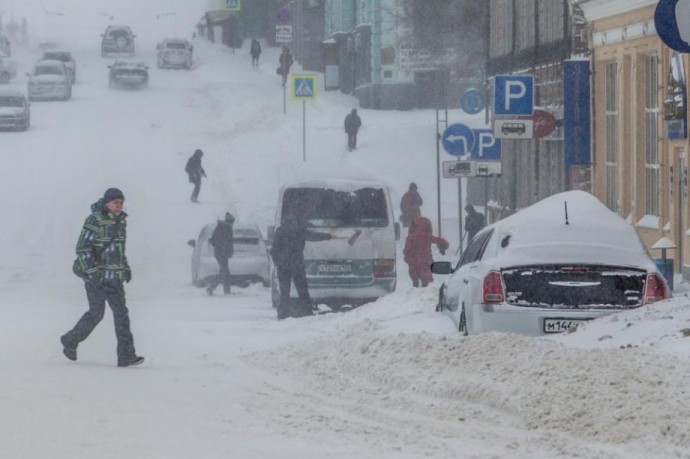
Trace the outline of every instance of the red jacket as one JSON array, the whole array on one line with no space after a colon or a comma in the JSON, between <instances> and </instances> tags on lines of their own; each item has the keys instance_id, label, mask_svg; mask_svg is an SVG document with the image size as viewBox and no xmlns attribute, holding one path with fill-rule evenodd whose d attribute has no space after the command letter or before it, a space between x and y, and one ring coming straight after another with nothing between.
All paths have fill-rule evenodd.
<instances>
[{"instance_id":1,"label":"red jacket","mask_svg":"<svg viewBox=\"0 0 690 459\"><path fill-rule=\"evenodd\" d=\"M449 245L447 241L440 237L433 236L431 221L425 217L415 217L411 222L404 250L404 258L409 267L410 275L413 280L418 279L429 282L433 279L430 266L433 261L431 250L431 245L436 244L439 248L442 254L448 249Z\"/></svg>"}]
</instances>

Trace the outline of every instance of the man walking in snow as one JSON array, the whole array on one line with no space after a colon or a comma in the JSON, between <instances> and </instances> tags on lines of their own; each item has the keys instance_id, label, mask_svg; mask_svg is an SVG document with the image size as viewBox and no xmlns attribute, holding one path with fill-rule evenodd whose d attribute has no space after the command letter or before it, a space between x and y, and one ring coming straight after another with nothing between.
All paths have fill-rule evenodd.
<instances>
[{"instance_id":1,"label":"man walking in snow","mask_svg":"<svg viewBox=\"0 0 690 459\"><path fill-rule=\"evenodd\" d=\"M465 230L468 236L467 242L469 243L479 231L485 227L485 219L483 213L477 212L471 204L467 204L465 208L467 214L465 224Z\"/></svg>"},{"instance_id":2,"label":"man walking in snow","mask_svg":"<svg viewBox=\"0 0 690 459\"><path fill-rule=\"evenodd\" d=\"M73 272L84 281L89 306L89 310L80 318L74 328L61 337L64 355L70 360L77 361L77 346L87 338L104 316L106 300L112 310L117 340L118 367L124 367L142 364L144 358L136 355L130 324L123 283L131 281L131 271L125 253L127 213L123 212L124 195L118 188L109 188L101 199L91 206L92 214L86 219L77 244L76 251L77 257L73 265Z\"/></svg>"},{"instance_id":3,"label":"man walking in snow","mask_svg":"<svg viewBox=\"0 0 690 459\"><path fill-rule=\"evenodd\" d=\"M261 52L262 52L260 42L256 39L252 39L250 48L250 52L252 59L252 65L258 67L258 63Z\"/></svg>"},{"instance_id":4,"label":"man walking in snow","mask_svg":"<svg viewBox=\"0 0 690 459\"><path fill-rule=\"evenodd\" d=\"M198 203L198 197L200 190L201 180L202 176L207 177L206 173L201 164L201 160L203 153L201 149L196 149L193 155L189 158L184 171L188 172L189 182L194 184L194 188L190 200L194 203Z\"/></svg>"},{"instance_id":5,"label":"man walking in snow","mask_svg":"<svg viewBox=\"0 0 690 459\"><path fill-rule=\"evenodd\" d=\"M233 254L233 230L234 218L228 211L225 215L224 220L218 222L216 227L213 232L209 242L214 247L214 254L219 266L219 273L211 279L207 291L209 295L213 295L214 290L221 284L223 285L224 293L229 295L230 291L230 282L229 259Z\"/></svg>"},{"instance_id":6,"label":"man walking in snow","mask_svg":"<svg viewBox=\"0 0 690 459\"><path fill-rule=\"evenodd\" d=\"M290 70L291 67L294 61L293 56L292 56L288 47L283 47L282 51L279 57L279 66L277 70L279 75L281 75L282 79L282 86L285 87Z\"/></svg>"},{"instance_id":7,"label":"man walking in snow","mask_svg":"<svg viewBox=\"0 0 690 459\"><path fill-rule=\"evenodd\" d=\"M357 109L352 109L351 113L348 114L345 118L344 125L345 131L348 137L348 150L351 151L356 149L357 139L357 134L358 130L361 126L361 120L357 113Z\"/></svg>"}]
</instances>

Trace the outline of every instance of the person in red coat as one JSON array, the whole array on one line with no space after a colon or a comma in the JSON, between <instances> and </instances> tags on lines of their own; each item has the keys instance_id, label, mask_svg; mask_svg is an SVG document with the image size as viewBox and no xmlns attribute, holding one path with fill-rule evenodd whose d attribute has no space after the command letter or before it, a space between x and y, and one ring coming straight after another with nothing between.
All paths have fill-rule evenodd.
<instances>
[{"instance_id":1,"label":"person in red coat","mask_svg":"<svg viewBox=\"0 0 690 459\"><path fill-rule=\"evenodd\" d=\"M450 245L444 238L433 236L431 222L428 218L419 216L412 219L405 245L404 252L404 260L408 265L410 277L414 287L418 287L421 283L421 287L426 287L429 283L433 281L433 277L430 266L433 261L431 250L431 245L436 244L443 255Z\"/></svg>"}]
</instances>

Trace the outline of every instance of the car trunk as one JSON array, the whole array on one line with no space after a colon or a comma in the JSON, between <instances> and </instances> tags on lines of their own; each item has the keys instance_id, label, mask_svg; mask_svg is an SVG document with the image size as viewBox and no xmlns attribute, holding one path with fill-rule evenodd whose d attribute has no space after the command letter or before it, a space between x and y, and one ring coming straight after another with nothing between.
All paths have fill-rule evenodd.
<instances>
[{"instance_id":1,"label":"car trunk","mask_svg":"<svg viewBox=\"0 0 690 459\"><path fill-rule=\"evenodd\" d=\"M260 255L259 239L255 237L235 237L233 240L233 248L234 256L245 257L251 257Z\"/></svg>"},{"instance_id":2,"label":"car trunk","mask_svg":"<svg viewBox=\"0 0 690 459\"><path fill-rule=\"evenodd\" d=\"M558 309L619 308L633 308L642 305L647 272L643 270L624 267L597 265L539 265L537 266L522 266L502 270L507 303L518 306L533 307L542 307Z\"/></svg>"}]
</instances>

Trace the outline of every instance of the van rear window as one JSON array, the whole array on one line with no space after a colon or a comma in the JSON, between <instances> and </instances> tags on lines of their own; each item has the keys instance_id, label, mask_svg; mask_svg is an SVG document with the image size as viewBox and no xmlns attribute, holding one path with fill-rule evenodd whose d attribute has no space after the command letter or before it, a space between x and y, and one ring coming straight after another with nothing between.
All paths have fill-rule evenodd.
<instances>
[{"instance_id":1,"label":"van rear window","mask_svg":"<svg viewBox=\"0 0 690 459\"><path fill-rule=\"evenodd\" d=\"M389 223L388 210L386 196L383 189L377 188L363 188L352 192L318 188L291 188L284 191L282 214L282 222L288 216L295 216L301 220L305 220L309 226L316 227L386 227Z\"/></svg>"}]
</instances>

